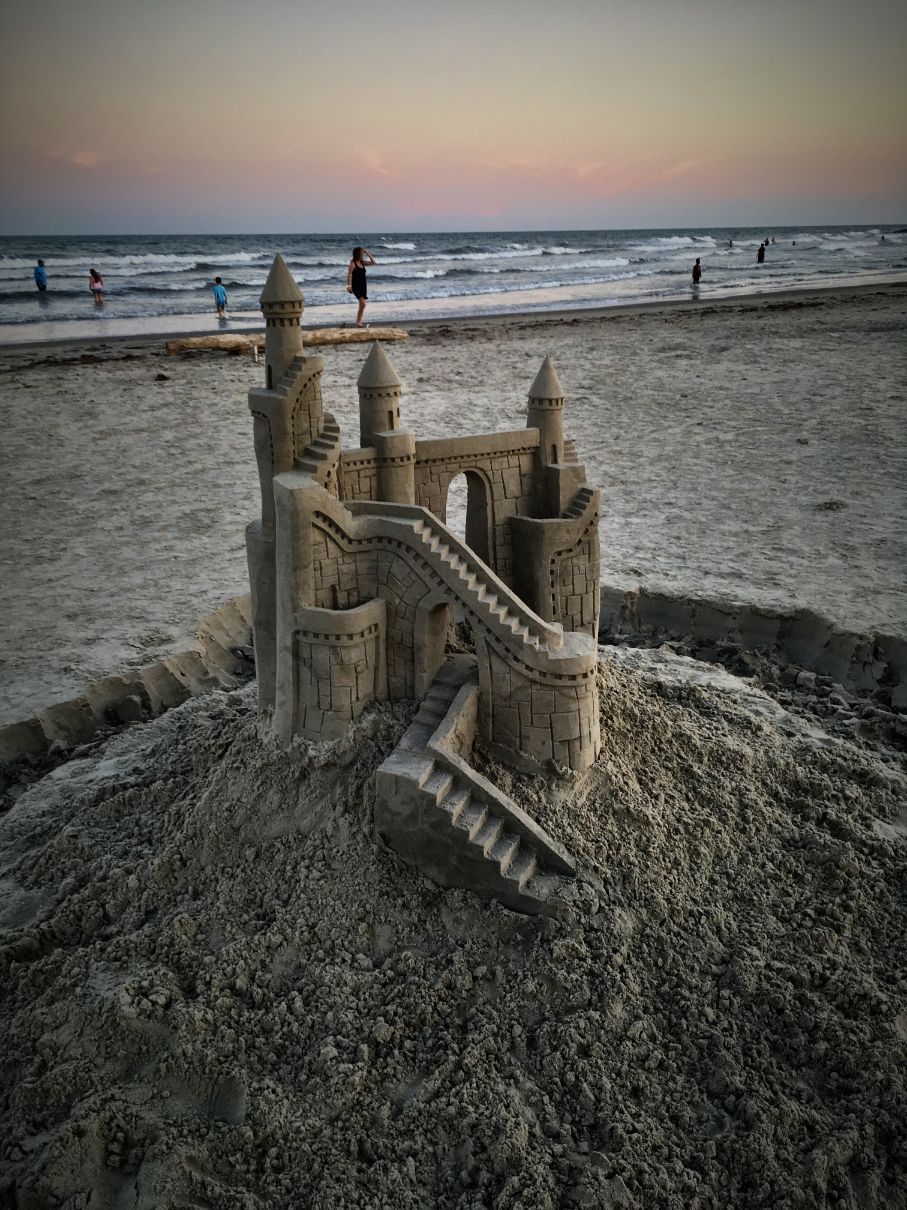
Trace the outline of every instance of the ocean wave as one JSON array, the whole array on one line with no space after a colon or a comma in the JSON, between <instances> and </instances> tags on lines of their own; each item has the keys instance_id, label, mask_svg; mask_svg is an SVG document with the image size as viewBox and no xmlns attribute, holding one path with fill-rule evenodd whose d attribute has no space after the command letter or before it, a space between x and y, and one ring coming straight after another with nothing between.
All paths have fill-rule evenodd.
<instances>
[{"instance_id":1,"label":"ocean wave","mask_svg":"<svg viewBox=\"0 0 907 1210\"><path fill-rule=\"evenodd\" d=\"M880 227L842 230L816 228L811 230L775 229L776 241L756 275L755 251L766 233L758 229L715 229L713 233L673 231L476 233L427 233L416 239L369 236L370 246L379 253L376 269L369 275L376 299L410 304L420 298L523 297L532 306L549 291L579 289L584 299L641 298L658 291L674 297L688 289L690 265L701 254L706 272L705 282L741 290L813 281L902 271L907 233ZM234 313L257 314L258 298L275 250L281 250L311 309L348 300L344 288L349 255L347 237L237 235L222 238L202 235L195 237L7 238L0 239L0 314L4 323L35 322L41 316L91 321L92 310L86 282L88 266L95 265L105 276L108 317L146 317L153 328L157 317L210 312L213 276L222 275ZM48 265L49 292L38 296L31 274L39 251Z\"/></svg>"},{"instance_id":2,"label":"ocean wave","mask_svg":"<svg viewBox=\"0 0 907 1210\"><path fill-rule=\"evenodd\" d=\"M671 248L692 247L716 247L716 240L711 236L685 236L674 236L654 237L649 240L635 242L630 245L634 250L660 252Z\"/></svg>"},{"instance_id":3,"label":"ocean wave","mask_svg":"<svg viewBox=\"0 0 907 1210\"><path fill-rule=\"evenodd\" d=\"M215 260L200 255L156 254L109 256L99 253L76 257L55 257L51 255L43 257L49 275L70 269L87 274L89 268L96 267L105 276L138 276L144 274L160 274L199 270L218 271L233 265L258 263L264 267L268 266L272 253L234 252ZM0 256L0 277L15 271L33 271L37 258Z\"/></svg>"}]
</instances>

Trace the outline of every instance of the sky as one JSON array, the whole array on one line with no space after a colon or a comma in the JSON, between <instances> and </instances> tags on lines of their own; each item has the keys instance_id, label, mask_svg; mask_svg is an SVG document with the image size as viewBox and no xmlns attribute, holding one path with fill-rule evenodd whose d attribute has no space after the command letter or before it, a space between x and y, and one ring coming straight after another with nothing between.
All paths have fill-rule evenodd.
<instances>
[{"instance_id":1,"label":"sky","mask_svg":"<svg viewBox=\"0 0 907 1210\"><path fill-rule=\"evenodd\" d=\"M885 0L400 0L142 0L5 0L0 83L0 234L492 230L907 222L907 4Z\"/></svg>"}]
</instances>

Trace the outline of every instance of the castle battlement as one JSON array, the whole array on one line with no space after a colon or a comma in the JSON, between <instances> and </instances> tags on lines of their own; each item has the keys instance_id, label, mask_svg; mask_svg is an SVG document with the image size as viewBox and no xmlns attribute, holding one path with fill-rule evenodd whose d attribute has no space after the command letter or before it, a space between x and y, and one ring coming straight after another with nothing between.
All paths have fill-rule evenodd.
<instances>
[{"instance_id":1,"label":"castle battlement","mask_svg":"<svg viewBox=\"0 0 907 1210\"><path fill-rule=\"evenodd\" d=\"M555 910L574 867L568 853L471 767L469 756L478 737L499 760L522 769L583 771L593 765L600 747L596 680L599 595L599 490L590 486L563 427L566 396L547 356L528 392L527 425L521 430L420 441L402 422L400 381L381 345L373 345L359 375L360 447L343 450L339 426L321 402L322 358L305 356L301 332L302 294L278 255L261 298L266 320L266 386L249 391L263 512L246 530L261 713L280 740L338 738L372 699L418 699L422 703L413 724L378 775L375 827L382 839L444 885L464 885L526 911ZM445 525L449 484L462 473L468 485L465 541ZM476 654L450 654L447 640L455 614L471 631Z\"/></svg>"}]
</instances>

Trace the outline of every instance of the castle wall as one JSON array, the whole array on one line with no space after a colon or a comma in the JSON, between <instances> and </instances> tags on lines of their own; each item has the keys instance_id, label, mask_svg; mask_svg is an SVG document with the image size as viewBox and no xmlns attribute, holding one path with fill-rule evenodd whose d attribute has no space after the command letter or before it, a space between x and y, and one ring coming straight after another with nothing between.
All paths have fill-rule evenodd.
<instances>
[{"instance_id":1,"label":"castle wall","mask_svg":"<svg viewBox=\"0 0 907 1210\"><path fill-rule=\"evenodd\" d=\"M445 544L436 551L427 543L421 510L400 508L386 516L374 508L357 517L334 503L316 484L300 485L296 475L280 479L281 516L286 516L288 541L312 555L295 587L287 580L284 624L293 630L291 658L295 688L287 690L293 703L283 733L319 736L324 718L331 729L378 691L355 682L360 696L333 691L353 689L350 673L342 672L339 684L334 680L336 659L320 649L341 647L332 636L345 618L379 601L384 611L380 631L385 663L382 682L390 699L413 698L426 690L445 654L439 628L449 605L458 601L465 609L476 638L482 705L482 734L505 758L530 766L553 763L580 770L594 761L598 748L595 646L584 636L547 631L553 650L544 650L516 632L517 616L480 604L495 587L500 605L508 600L506 587L487 570L483 585L477 585L453 563L454 548ZM319 629L308 619L313 611L299 597L310 591L316 615L335 620ZM436 522L434 531L443 539L448 532ZM511 595L506 610L520 607Z\"/></svg>"},{"instance_id":2,"label":"castle wall","mask_svg":"<svg viewBox=\"0 0 907 1210\"><path fill-rule=\"evenodd\" d=\"M513 559L508 521L511 516L533 513L536 493L535 453L538 445L536 430L523 429L518 431L415 442L415 502L445 521L448 489L452 480L462 473L472 472L482 480L486 502L475 510L471 503L469 522L473 531L487 534L486 552L477 544L476 549L503 580L510 585L513 575ZM340 498L344 500L378 500L381 462L374 447L343 451L340 469Z\"/></svg>"},{"instance_id":3,"label":"castle wall","mask_svg":"<svg viewBox=\"0 0 907 1210\"><path fill-rule=\"evenodd\" d=\"M513 559L509 526L510 516L532 514L534 498L535 453L539 442L536 430L523 429L513 432L481 434L476 436L416 441L415 493L416 503L428 509L442 520L446 520L447 493L451 482L458 474L471 471L480 476L485 485L487 514L473 515L470 519L475 529L488 534L488 562L506 584L513 584Z\"/></svg>"},{"instance_id":4,"label":"castle wall","mask_svg":"<svg viewBox=\"0 0 907 1210\"><path fill-rule=\"evenodd\" d=\"M423 681L426 671L423 667L428 636L422 629L427 622L426 607L437 600L437 587L429 567L402 543L390 540L361 549L346 549L339 539L339 528L330 517L316 511L312 525L316 600L327 607L342 610L369 598L380 598L385 604L385 651L388 696L393 700L415 697L417 680Z\"/></svg>"},{"instance_id":5,"label":"castle wall","mask_svg":"<svg viewBox=\"0 0 907 1210\"><path fill-rule=\"evenodd\" d=\"M598 533L600 502L600 491L584 488L578 495L570 513L558 518L515 518L510 521L516 564L514 588L532 609L547 621L557 622L567 631L578 631L597 637L600 602L600 553Z\"/></svg>"},{"instance_id":6,"label":"castle wall","mask_svg":"<svg viewBox=\"0 0 907 1210\"><path fill-rule=\"evenodd\" d=\"M553 614L566 630L583 632L597 637L600 605L600 550L598 526L597 512L574 545L551 556L547 565Z\"/></svg>"},{"instance_id":7,"label":"castle wall","mask_svg":"<svg viewBox=\"0 0 907 1210\"><path fill-rule=\"evenodd\" d=\"M594 665L569 677L534 669L514 659L513 655L487 639L479 644L483 649L479 657L480 699L480 717L483 733L498 754L512 761L514 752L541 766L552 763L564 769L583 770L593 765L600 748L598 702Z\"/></svg>"},{"instance_id":8,"label":"castle wall","mask_svg":"<svg viewBox=\"0 0 907 1210\"><path fill-rule=\"evenodd\" d=\"M340 500L374 500L378 498L378 466L377 451L373 448L360 448L342 451L340 463Z\"/></svg>"},{"instance_id":9,"label":"castle wall","mask_svg":"<svg viewBox=\"0 0 907 1210\"><path fill-rule=\"evenodd\" d=\"M296 726L301 733L326 739L341 737L369 701L386 696L385 645L385 606L383 601L373 599L356 608L343 611L305 607L299 609L293 639L292 657L296 672Z\"/></svg>"}]
</instances>

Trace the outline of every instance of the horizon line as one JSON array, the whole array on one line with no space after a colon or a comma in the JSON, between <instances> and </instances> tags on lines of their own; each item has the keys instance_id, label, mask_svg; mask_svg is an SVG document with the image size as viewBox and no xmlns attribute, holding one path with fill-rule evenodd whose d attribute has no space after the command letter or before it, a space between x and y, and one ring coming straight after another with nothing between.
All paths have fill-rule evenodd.
<instances>
[{"instance_id":1,"label":"horizon line","mask_svg":"<svg viewBox=\"0 0 907 1210\"><path fill-rule=\"evenodd\" d=\"M868 227L889 228L907 225L907 218L896 222L873 221L801 222L793 221L784 223L744 224L715 223L696 226L688 225L627 226L499 227L466 227L406 229L382 228L367 232L363 229L352 231L321 229L291 230L211 230L107 231L31 232L0 232L0 239L121 238L178 237L213 236L221 237L244 236L291 237L324 235L350 237L369 235L498 234L521 234L571 232L674 231L745 230L772 230L798 228L839 227Z\"/></svg>"}]
</instances>

